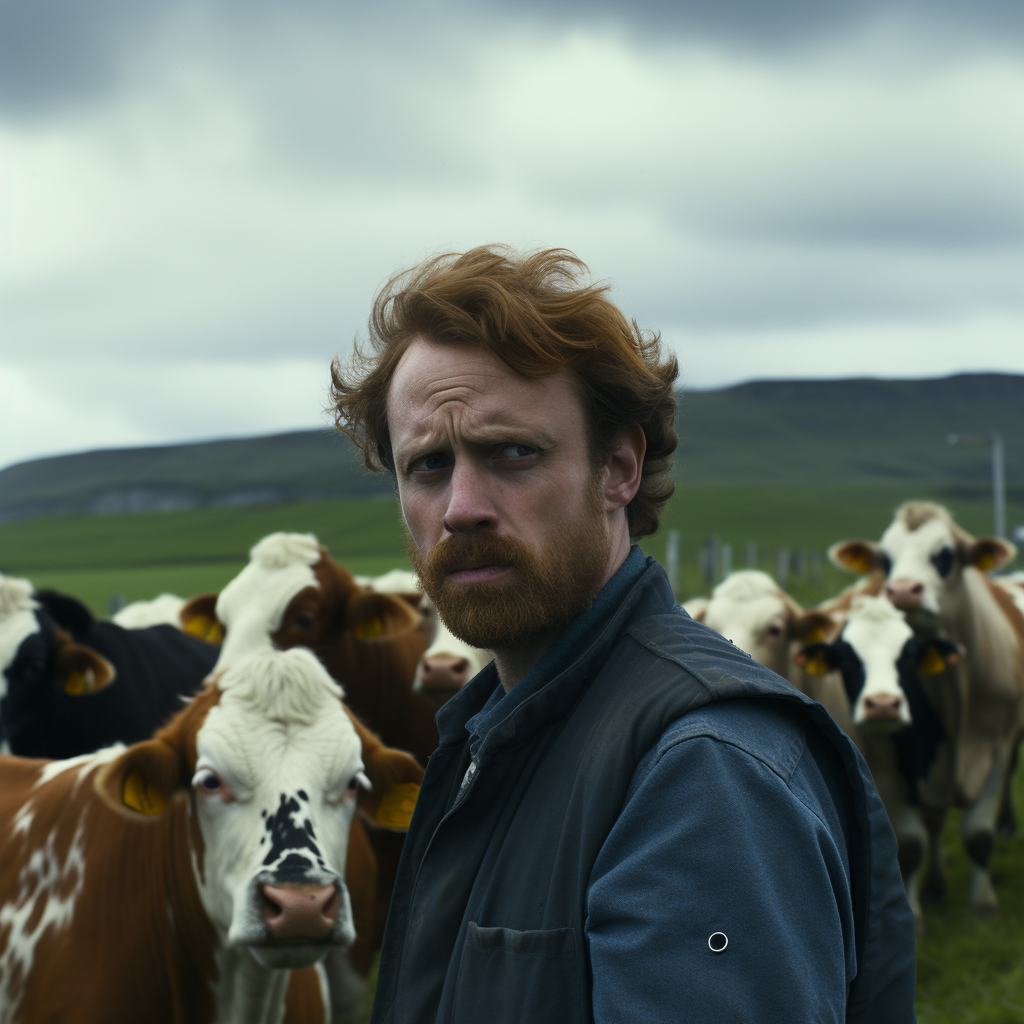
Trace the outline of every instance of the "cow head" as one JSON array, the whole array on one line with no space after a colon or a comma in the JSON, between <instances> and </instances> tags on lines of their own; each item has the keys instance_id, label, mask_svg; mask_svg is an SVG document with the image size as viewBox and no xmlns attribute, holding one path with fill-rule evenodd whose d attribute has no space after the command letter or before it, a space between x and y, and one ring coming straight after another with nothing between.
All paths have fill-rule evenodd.
<instances>
[{"instance_id":1,"label":"cow head","mask_svg":"<svg viewBox=\"0 0 1024 1024\"><path fill-rule=\"evenodd\" d=\"M918 673L937 675L945 672L959 661L960 651L956 645L937 637L917 638L903 616L885 596L864 596L855 601L839 639L832 643L814 643L804 646L794 657L810 675L820 675L835 670L841 672L851 707L854 724L884 731L895 731L913 724L913 708L920 696Z\"/></svg>"},{"instance_id":2,"label":"cow head","mask_svg":"<svg viewBox=\"0 0 1024 1024\"><path fill-rule=\"evenodd\" d=\"M64 614L64 622L87 629L92 623L91 612L74 599L46 593L36 594L28 581L0 576L0 733L6 733L15 751L25 756L45 756L43 737L58 703L68 697L86 696L103 689L115 680L117 674L110 662L88 646L79 643L50 613L54 597L59 612L71 611L71 623Z\"/></svg>"},{"instance_id":3,"label":"cow head","mask_svg":"<svg viewBox=\"0 0 1024 1024\"><path fill-rule=\"evenodd\" d=\"M162 816L173 799L186 799L200 836L192 838L197 883L204 908L227 946L246 946L265 967L295 967L314 963L333 945L348 945L355 939L349 899L343 880L349 831L360 791L378 803L396 777L421 778L420 769L408 755L371 745L371 758L364 764L362 739L342 704L340 689L308 650L260 651L223 672L153 739L132 746L97 772L96 789L109 805L145 827Z\"/></svg>"},{"instance_id":4,"label":"cow head","mask_svg":"<svg viewBox=\"0 0 1024 1024\"><path fill-rule=\"evenodd\" d=\"M878 544L862 540L849 540L832 545L828 556L837 565L858 572L878 571L886 578L885 591L892 603L903 612L923 612L938 615L943 612L950 595L960 583L965 569L988 571L1006 564L1016 556L1016 547L1011 542L995 537L974 538L955 523L946 509L930 502L916 501L903 504Z\"/></svg>"},{"instance_id":5,"label":"cow head","mask_svg":"<svg viewBox=\"0 0 1024 1024\"><path fill-rule=\"evenodd\" d=\"M795 640L805 643L815 640L823 640L835 627L828 614L814 610L805 611L766 574L755 570L742 570L733 573L715 588L710 599L701 607L693 606L693 616L732 641L738 647L780 675L787 675L790 643Z\"/></svg>"},{"instance_id":6,"label":"cow head","mask_svg":"<svg viewBox=\"0 0 1024 1024\"><path fill-rule=\"evenodd\" d=\"M216 669L221 669L253 651L303 646L315 651L326 663L339 658L335 646L383 640L416 627L421 617L414 607L396 595L380 593L358 586L349 572L331 558L312 535L273 533L256 544L250 552L250 563L217 595L204 595L186 603L180 614L184 630L204 637L219 629L223 640Z\"/></svg>"}]
</instances>

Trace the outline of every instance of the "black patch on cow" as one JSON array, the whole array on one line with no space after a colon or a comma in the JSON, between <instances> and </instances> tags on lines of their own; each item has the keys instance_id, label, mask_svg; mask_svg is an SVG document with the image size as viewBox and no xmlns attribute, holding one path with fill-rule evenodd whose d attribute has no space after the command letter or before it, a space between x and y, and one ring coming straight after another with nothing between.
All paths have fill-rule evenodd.
<instances>
[{"instance_id":1,"label":"black patch on cow","mask_svg":"<svg viewBox=\"0 0 1024 1024\"><path fill-rule=\"evenodd\" d=\"M951 547L945 546L937 553L931 557L931 561L939 575L943 578L947 577L952 570L955 562L955 554Z\"/></svg>"},{"instance_id":2,"label":"black patch on cow","mask_svg":"<svg viewBox=\"0 0 1024 1024\"><path fill-rule=\"evenodd\" d=\"M863 664L853 647L847 642L841 638L830 645L832 654L829 662L841 672L845 689L847 693L851 708L855 705L858 697L865 684L865 672Z\"/></svg>"},{"instance_id":3,"label":"black patch on cow","mask_svg":"<svg viewBox=\"0 0 1024 1024\"><path fill-rule=\"evenodd\" d=\"M886 578L891 574L892 562L890 556L883 551L880 551L876 554L878 567Z\"/></svg>"},{"instance_id":4,"label":"black patch on cow","mask_svg":"<svg viewBox=\"0 0 1024 1024\"><path fill-rule=\"evenodd\" d=\"M89 608L76 598L50 590L43 590L34 592L33 597L49 614L56 624L73 635L76 640L86 637L95 624L95 619Z\"/></svg>"},{"instance_id":5,"label":"black patch on cow","mask_svg":"<svg viewBox=\"0 0 1024 1024\"><path fill-rule=\"evenodd\" d=\"M297 793L298 798L307 802L310 800L306 792L301 788Z\"/></svg>"},{"instance_id":6,"label":"black patch on cow","mask_svg":"<svg viewBox=\"0 0 1024 1024\"><path fill-rule=\"evenodd\" d=\"M947 738L947 734L920 682L918 666L925 652L935 641L913 637L906 642L897 663L899 684L908 702L912 724L895 734L894 743L899 769L908 783L908 800L915 805L919 803L919 784L928 774L935 759L940 743Z\"/></svg>"},{"instance_id":7,"label":"black patch on cow","mask_svg":"<svg viewBox=\"0 0 1024 1024\"><path fill-rule=\"evenodd\" d=\"M303 877L314 867L313 861L326 871L326 866L316 843L312 823L306 818L301 827L295 825L294 818L301 809L297 799L281 793L279 809L266 819L265 826L271 841L271 847L262 864L275 867L275 877L291 874L297 874Z\"/></svg>"}]
</instances>

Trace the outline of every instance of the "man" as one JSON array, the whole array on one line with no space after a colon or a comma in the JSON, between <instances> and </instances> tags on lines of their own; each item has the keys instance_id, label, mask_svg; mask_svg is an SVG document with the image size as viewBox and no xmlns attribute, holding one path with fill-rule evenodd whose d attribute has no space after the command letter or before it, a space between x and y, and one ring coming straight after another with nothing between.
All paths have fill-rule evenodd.
<instances>
[{"instance_id":1,"label":"man","mask_svg":"<svg viewBox=\"0 0 1024 1024\"><path fill-rule=\"evenodd\" d=\"M676 365L605 297L605 288L581 283L586 267L563 250L522 256L493 247L437 258L390 281L373 305L370 352L358 353L353 369L332 368L338 424L362 447L368 467L389 470L396 480L414 567L447 627L466 642L495 651L494 661L438 712L440 746L431 758L405 846L384 939L373 1020L379 1024L625 1021L913 1021L914 927L896 864L893 834L862 759L821 708L678 608L661 567L630 541L654 532L671 488Z\"/></svg>"}]
</instances>

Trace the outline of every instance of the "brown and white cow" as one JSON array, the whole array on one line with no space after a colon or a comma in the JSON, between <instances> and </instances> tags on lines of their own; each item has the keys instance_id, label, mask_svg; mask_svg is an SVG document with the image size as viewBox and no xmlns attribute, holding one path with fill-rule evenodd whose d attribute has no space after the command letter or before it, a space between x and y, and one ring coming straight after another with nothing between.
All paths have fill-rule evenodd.
<instances>
[{"instance_id":1,"label":"brown and white cow","mask_svg":"<svg viewBox=\"0 0 1024 1024\"><path fill-rule=\"evenodd\" d=\"M426 646L419 612L398 596L358 586L350 572L334 560L311 534L273 533L251 548L249 564L218 594L202 595L187 602L180 615L185 630L201 636L221 635L222 643L215 671L256 650L283 649L300 646L312 650L335 679L345 687L348 706L388 745L409 751L423 764L438 744L433 704L411 691L415 668Z\"/></svg>"},{"instance_id":2,"label":"brown and white cow","mask_svg":"<svg viewBox=\"0 0 1024 1024\"><path fill-rule=\"evenodd\" d=\"M945 508L929 502L915 501L902 505L879 543L853 539L833 545L828 555L836 564L860 572L879 571L886 577L886 594L918 632L937 631L967 651L957 668L958 686L936 710L953 738L945 772L934 776L922 790L922 800L934 811L930 827L935 855L928 885L935 889L943 889L939 841L946 808L954 802L963 806L962 839L972 865L970 903L977 912L995 912L999 904L988 873L998 811L1008 777L1016 742L1024 725L1024 615L1009 591L984 574L1014 559L1016 546L998 537L975 538L956 524Z\"/></svg>"},{"instance_id":3,"label":"brown and white cow","mask_svg":"<svg viewBox=\"0 0 1024 1024\"><path fill-rule=\"evenodd\" d=\"M410 756L365 741L341 702L341 690L308 650L264 651L231 667L214 680L150 740L60 762L0 757L0 833L5 837L0 867L0 1020L6 1024L52 1020L102 1024L116 1021L179 1022L268 1022L326 1020L324 991L314 967L333 946L350 944L354 937L352 904L343 879L356 806L376 814L393 786L417 780L422 772Z\"/></svg>"}]
</instances>

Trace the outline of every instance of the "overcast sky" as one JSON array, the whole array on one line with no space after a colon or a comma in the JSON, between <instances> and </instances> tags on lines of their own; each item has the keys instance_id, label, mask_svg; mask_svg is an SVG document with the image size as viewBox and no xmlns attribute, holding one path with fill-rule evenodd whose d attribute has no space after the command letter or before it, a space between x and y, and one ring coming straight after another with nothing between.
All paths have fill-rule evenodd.
<instances>
[{"instance_id":1,"label":"overcast sky","mask_svg":"<svg viewBox=\"0 0 1024 1024\"><path fill-rule=\"evenodd\" d=\"M964 370L1024 371L1024 12L1020 2L891 2L583 2L337 4L326 0L250 1L2 0L0 31L0 464L79 449L271 432L322 425L330 358L349 351L379 285L391 272L435 252L501 240L520 247L565 246L583 258L625 311L677 348L688 387L711 387L758 377L935 376Z\"/></svg>"}]
</instances>

